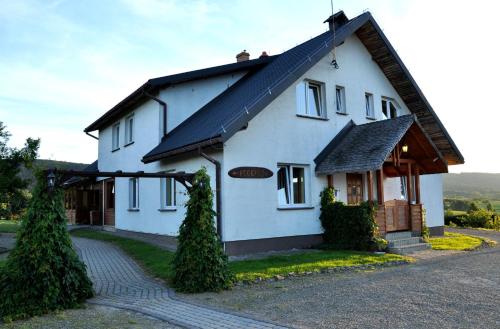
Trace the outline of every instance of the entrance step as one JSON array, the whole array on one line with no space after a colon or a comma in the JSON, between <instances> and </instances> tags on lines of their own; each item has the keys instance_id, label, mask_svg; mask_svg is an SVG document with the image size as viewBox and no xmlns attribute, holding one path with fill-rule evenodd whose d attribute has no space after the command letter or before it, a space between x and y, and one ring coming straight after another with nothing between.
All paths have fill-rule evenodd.
<instances>
[{"instance_id":1,"label":"entrance step","mask_svg":"<svg viewBox=\"0 0 500 329\"><path fill-rule=\"evenodd\" d=\"M411 238L412 236L412 232L408 231L403 231L405 232L395 232L387 233L385 239L389 241L403 239Z\"/></svg>"},{"instance_id":2,"label":"entrance step","mask_svg":"<svg viewBox=\"0 0 500 329\"><path fill-rule=\"evenodd\" d=\"M419 243L417 244L407 245L399 247L389 248L389 252L404 255L410 254L419 251L426 250L431 248L430 244L426 243Z\"/></svg>"},{"instance_id":3,"label":"entrance step","mask_svg":"<svg viewBox=\"0 0 500 329\"><path fill-rule=\"evenodd\" d=\"M389 248L397 248L410 245L415 245L423 242L422 238L420 237L409 237L411 238L406 238L394 240L388 240L389 244L388 245Z\"/></svg>"}]
</instances>

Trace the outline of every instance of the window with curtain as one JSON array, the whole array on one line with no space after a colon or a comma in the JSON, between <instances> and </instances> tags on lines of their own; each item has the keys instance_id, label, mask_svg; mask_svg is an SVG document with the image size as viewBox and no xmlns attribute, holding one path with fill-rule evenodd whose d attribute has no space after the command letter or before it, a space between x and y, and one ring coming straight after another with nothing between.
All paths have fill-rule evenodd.
<instances>
[{"instance_id":1,"label":"window with curtain","mask_svg":"<svg viewBox=\"0 0 500 329\"><path fill-rule=\"evenodd\" d=\"M339 113L343 114L347 113L346 109L345 96L345 88L340 86L336 86L336 112Z\"/></svg>"},{"instance_id":2,"label":"window with curtain","mask_svg":"<svg viewBox=\"0 0 500 329\"><path fill-rule=\"evenodd\" d=\"M285 165L278 166L277 179L278 202L280 206L285 206L304 205L308 203L307 190L308 192L307 171L307 166Z\"/></svg>"},{"instance_id":3,"label":"window with curtain","mask_svg":"<svg viewBox=\"0 0 500 329\"><path fill-rule=\"evenodd\" d=\"M119 142L120 124L118 123L112 126L112 149L113 151L119 149L120 141Z\"/></svg>"},{"instance_id":4,"label":"window with curtain","mask_svg":"<svg viewBox=\"0 0 500 329\"><path fill-rule=\"evenodd\" d=\"M139 179L137 178L130 178L129 181L129 209L139 209Z\"/></svg>"},{"instance_id":5,"label":"window with curtain","mask_svg":"<svg viewBox=\"0 0 500 329\"><path fill-rule=\"evenodd\" d=\"M164 209L172 209L176 208L176 184L175 179L171 178L162 178L161 183L161 208Z\"/></svg>"},{"instance_id":6,"label":"window with curtain","mask_svg":"<svg viewBox=\"0 0 500 329\"><path fill-rule=\"evenodd\" d=\"M383 97L381 101L382 105L382 115L383 119L389 119L396 118L398 115L398 109L399 107L395 100L389 98Z\"/></svg>"},{"instance_id":7,"label":"window with curtain","mask_svg":"<svg viewBox=\"0 0 500 329\"><path fill-rule=\"evenodd\" d=\"M375 118L374 110L373 95L374 94L369 93L365 93L365 98L366 116L368 118Z\"/></svg>"},{"instance_id":8,"label":"window with curtain","mask_svg":"<svg viewBox=\"0 0 500 329\"><path fill-rule=\"evenodd\" d=\"M134 115L131 115L127 117L125 121L125 144L130 144L134 142Z\"/></svg>"},{"instance_id":9,"label":"window with curtain","mask_svg":"<svg viewBox=\"0 0 500 329\"><path fill-rule=\"evenodd\" d=\"M324 99L324 85L323 83L304 80L296 86L297 108L297 114L302 115L314 117L326 117L326 111Z\"/></svg>"}]
</instances>

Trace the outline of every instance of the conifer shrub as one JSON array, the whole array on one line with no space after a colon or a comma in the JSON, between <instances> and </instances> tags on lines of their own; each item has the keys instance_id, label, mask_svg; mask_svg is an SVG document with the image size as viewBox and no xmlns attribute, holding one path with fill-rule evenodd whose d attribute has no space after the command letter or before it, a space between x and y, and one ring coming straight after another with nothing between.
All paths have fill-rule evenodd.
<instances>
[{"instance_id":1,"label":"conifer shrub","mask_svg":"<svg viewBox=\"0 0 500 329\"><path fill-rule=\"evenodd\" d=\"M66 228L66 221L63 203L63 190L56 187L52 192L48 191L45 175L40 171L37 175L37 184L34 189L32 198L17 234L17 241L6 262L0 270L0 317L6 321L40 315L52 311L78 307L88 298L93 296L92 284L87 276L85 266L79 259L72 247L72 243Z\"/></svg>"},{"instance_id":2,"label":"conifer shrub","mask_svg":"<svg viewBox=\"0 0 500 329\"><path fill-rule=\"evenodd\" d=\"M195 174L192 186L188 191L189 199L186 205L187 209L186 216L180 227L178 239L178 245L173 264L174 272L173 285L179 291L191 293L210 291L218 291L231 288L234 278L228 267L227 258L224 252L214 224L213 195L210 185L210 179L204 167Z\"/></svg>"}]
</instances>

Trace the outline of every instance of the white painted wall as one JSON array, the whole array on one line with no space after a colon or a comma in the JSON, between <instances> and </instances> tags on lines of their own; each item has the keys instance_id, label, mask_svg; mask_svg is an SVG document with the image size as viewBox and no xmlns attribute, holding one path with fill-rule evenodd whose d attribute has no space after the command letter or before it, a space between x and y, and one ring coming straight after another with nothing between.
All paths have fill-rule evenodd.
<instances>
[{"instance_id":1,"label":"white painted wall","mask_svg":"<svg viewBox=\"0 0 500 329\"><path fill-rule=\"evenodd\" d=\"M137 171L154 172L174 169L178 171L193 172L206 165L209 174L212 178L212 185L215 189L215 172L213 164L202 158L187 159L178 161L174 165L163 162L157 162L146 164L141 162L142 157L153 148L157 146L161 137L161 107L154 101L150 100L124 116L108 127L99 131L99 138L98 155L100 171ZM184 204L186 199L184 186L177 184L177 211L171 212L160 212L160 179L140 179L139 186L140 210L136 212L128 211L128 178L117 178L115 182L115 228L135 231L176 235L180 224L185 214ZM213 78L181 84L161 91L159 98L168 103L168 127L169 131L227 88L244 75L242 72ZM124 146L125 136L125 118L132 113L134 114L134 144ZM111 128L116 122L120 122L120 149L112 153L112 135ZM221 155L213 155L221 159Z\"/></svg>"},{"instance_id":2,"label":"white painted wall","mask_svg":"<svg viewBox=\"0 0 500 329\"><path fill-rule=\"evenodd\" d=\"M250 122L247 129L239 132L226 142L224 149L224 175L223 206L225 239L228 241L311 234L317 234L322 232L319 220L319 194L326 185L326 176L315 176L314 171L315 165L313 160L319 153L345 125L351 118L357 124L371 122L365 115L365 91L374 95L375 115L377 119L382 119L381 96L395 98L401 107L399 115L410 113L379 67L372 61L371 56L358 39L354 36L347 39L344 44L337 49L337 57L340 67L337 71L330 64L330 54L324 58L284 92ZM277 163L308 164L311 179L310 192L312 209L290 210L279 210L276 187ZM304 79L309 79L325 83L326 95L327 121L296 117L296 85ZM240 179L231 178L226 174L227 170L239 166L261 166L271 169L275 174L272 178L260 180ZM344 86L346 94L347 115L335 114L335 85ZM385 199L400 199L399 178L385 180ZM334 179L335 188L340 189L340 202L347 199L345 174L335 174ZM424 180L433 186L440 184L431 178ZM429 215L435 211L430 207L428 211ZM430 200L433 195L426 194Z\"/></svg>"},{"instance_id":3,"label":"white painted wall","mask_svg":"<svg viewBox=\"0 0 500 329\"><path fill-rule=\"evenodd\" d=\"M444 226L444 216L443 193L443 181L442 174L434 174L432 175L424 175L420 177L421 191L421 200L424 208L426 212L426 223L428 227L440 226Z\"/></svg>"}]
</instances>

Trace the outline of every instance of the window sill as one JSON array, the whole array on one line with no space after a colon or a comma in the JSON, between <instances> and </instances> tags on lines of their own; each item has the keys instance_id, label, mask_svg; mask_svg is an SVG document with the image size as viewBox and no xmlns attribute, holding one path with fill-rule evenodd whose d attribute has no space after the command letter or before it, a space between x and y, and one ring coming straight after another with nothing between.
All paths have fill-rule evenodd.
<instances>
[{"instance_id":1,"label":"window sill","mask_svg":"<svg viewBox=\"0 0 500 329\"><path fill-rule=\"evenodd\" d=\"M127 211L132 212L138 212L141 210L137 208L130 208L128 209L127 210Z\"/></svg>"},{"instance_id":2,"label":"window sill","mask_svg":"<svg viewBox=\"0 0 500 329\"><path fill-rule=\"evenodd\" d=\"M297 117L312 119L324 121L329 121L329 119L324 117L320 117L307 115L300 114L296 114Z\"/></svg>"},{"instance_id":3,"label":"window sill","mask_svg":"<svg viewBox=\"0 0 500 329\"><path fill-rule=\"evenodd\" d=\"M374 121L378 120L374 117L371 117L367 116L366 119Z\"/></svg>"},{"instance_id":4,"label":"window sill","mask_svg":"<svg viewBox=\"0 0 500 329\"><path fill-rule=\"evenodd\" d=\"M124 145L124 147L130 146L130 145L134 144L134 141L130 142Z\"/></svg>"},{"instance_id":5,"label":"window sill","mask_svg":"<svg viewBox=\"0 0 500 329\"><path fill-rule=\"evenodd\" d=\"M115 148L117 149L114 149L111 151L112 153L117 151L121 149L119 148Z\"/></svg>"},{"instance_id":6,"label":"window sill","mask_svg":"<svg viewBox=\"0 0 500 329\"><path fill-rule=\"evenodd\" d=\"M276 209L278 210L308 210L313 209L316 207L310 206L281 206Z\"/></svg>"},{"instance_id":7,"label":"window sill","mask_svg":"<svg viewBox=\"0 0 500 329\"><path fill-rule=\"evenodd\" d=\"M346 112L336 112L336 114L346 116L350 114Z\"/></svg>"},{"instance_id":8,"label":"window sill","mask_svg":"<svg viewBox=\"0 0 500 329\"><path fill-rule=\"evenodd\" d=\"M173 208L161 208L157 210L160 212L173 212L177 211L177 208L171 207Z\"/></svg>"}]
</instances>

